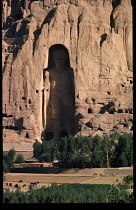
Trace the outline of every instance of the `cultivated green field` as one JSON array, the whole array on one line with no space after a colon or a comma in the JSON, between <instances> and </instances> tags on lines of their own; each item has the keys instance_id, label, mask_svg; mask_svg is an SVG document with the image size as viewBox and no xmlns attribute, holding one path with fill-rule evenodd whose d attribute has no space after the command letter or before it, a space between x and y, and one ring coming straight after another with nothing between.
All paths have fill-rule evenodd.
<instances>
[{"instance_id":1,"label":"cultivated green field","mask_svg":"<svg viewBox=\"0 0 136 210\"><path fill-rule=\"evenodd\" d=\"M27 192L22 192L18 190L15 192L6 191L4 192L3 201L5 203L133 203L134 199L133 194L129 194L126 192L127 186L125 185L106 185L92 184L94 185L88 184L64 184L60 185L52 184L52 186L47 188L43 187L39 189L35 190L30 189L29 193Z\"/></svg>"}]
</instances>

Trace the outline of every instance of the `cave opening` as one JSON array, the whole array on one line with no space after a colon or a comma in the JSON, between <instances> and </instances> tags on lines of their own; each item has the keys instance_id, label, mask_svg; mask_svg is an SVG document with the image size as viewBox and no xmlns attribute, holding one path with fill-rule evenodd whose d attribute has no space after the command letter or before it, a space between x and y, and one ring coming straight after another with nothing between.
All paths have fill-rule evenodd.
<instances>
[{"instance_id":1,"label":"cave opening","mask_svg":"<svg viewBox=\"0 0 136 210\"><path fill-rule=\"evenodd\" d=\"M111 111L110 109L109 114L114 114L115 113L112 109Z\"/></svg>"},{"instance_id":2,"label":"cave opening","mask_svg":"<svg viewBox=\"0 0 136 210\"><path fill-rule=\"evenodd\" d=\"M103 129L99 127L97 130L103 131Z\"/></svg>"},{"instance_id":3,"label":"cave opening","mask_svg":"<svg viewBox=\"0 0 136 210\"><path fill-rule=\"evenodd\" d=\"M120 109L119 108L118 113L123 113L123 111L124 110Z\"/></svg>"},{"instance_id":4,"label":"cave opening","mask_svg":"<svg viewBox=\"0 0 136 210\"><path fill-rule=\"evenodd\" d=\"M29 134L27 132L25 137L28 138L29 138Z\"/></svg>"},{"instance_id":5,"label":"cave opening","mask_svg":"<svg viewBox=\"0 0 136 210\"><path fill-rule=\"evenodd\" d=\"M88 108L88 114L92 114L92 109L90 108Z\"/></svg>"}]
</instances>

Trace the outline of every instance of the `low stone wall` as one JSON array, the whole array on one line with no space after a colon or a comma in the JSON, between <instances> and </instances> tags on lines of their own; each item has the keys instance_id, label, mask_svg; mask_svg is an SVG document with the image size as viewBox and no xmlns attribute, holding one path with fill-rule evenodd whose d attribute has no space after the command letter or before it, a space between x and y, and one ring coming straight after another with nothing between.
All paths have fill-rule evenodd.
<instances>
[{"instance_id":1,"label":"low stone wall","mask_svg":"<svg viewBox=\"0 0 136 210\"><path fill-rule=\"evenodd\" d=\"M64 168L45 167L46 168L40 167L21 167L19 168L14 168L10 169L10 172L17 173L37 173L54 174L62 173L67 174L83 174L92 175L96 174L98 176L102 176L100 175L107 176L122 176L133 175L133 167L128 167L130 168L125 167L123 168L89 168L82 169L76 168L72 169Z\"/></svg>"},{"instance_id":2,"label":"low stone wall","mask_svg":"<svg viewBox=\"0 0 136 210\"><path fill-rule=\"evenodd\" d=\"M23 167L25 168L21 167L19 168L11 168L10 171L12 173L38 173L36 174L40 173L45 174L43 173L48 174L52 174L50 173L55 174L62 173L66 171L68 169L59 168L55 168L49 167L45 168L47 167Z\"/></svg>"}]
</instances>

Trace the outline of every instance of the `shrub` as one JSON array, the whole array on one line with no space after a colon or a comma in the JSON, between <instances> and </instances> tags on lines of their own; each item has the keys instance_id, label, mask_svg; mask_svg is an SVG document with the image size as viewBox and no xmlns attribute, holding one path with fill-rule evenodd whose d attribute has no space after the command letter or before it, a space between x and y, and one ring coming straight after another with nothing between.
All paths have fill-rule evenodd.
<instances>
[{"instance_id":1,"label":"shrub","mask_svg":"<svg viewBox=\"0 0 136 210\"><path fill-rule=\"evenodd\" d=\"M133 175L127 175L129 176L125 176L123 179L123 184L128 185L132 184L133 182Z\"/></svg>"},{"instance_id":2,"label":"shrub","mask_svg":"<svg viewBox=\"0 0 136 210\"><path fill-rule=\"evenodd\" d=\"M22 154L21 154L17 155L17 156L15 160L15 163L24 163L25 162L24 158Z\"/></svg>"}]
</instances>

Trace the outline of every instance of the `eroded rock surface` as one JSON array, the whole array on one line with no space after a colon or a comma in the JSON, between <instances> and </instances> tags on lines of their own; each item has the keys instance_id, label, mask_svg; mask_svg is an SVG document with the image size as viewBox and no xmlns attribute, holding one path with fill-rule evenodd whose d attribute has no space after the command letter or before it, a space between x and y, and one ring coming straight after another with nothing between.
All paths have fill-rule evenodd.
<instances>
[{"instance_id":1,"label":"eroded rock surface","mask_svg":"<svg viewBox=\"0 0 136 210\"><path fill-rule=\"evenodd\" d=\"M132 116L133 112L132 95L133 91L132 56L132 8L131 1L127 0L122 0L120 4L115 0L101 0L56 0L34 1L28 0L14 1L10 0L8 1L3 1L3 9L2 13L3 27L2 35L3 39L2 43L3 87L3 124L4 130L3 134L4 144L18 142L16 143L27 142L33 143L35 139L39 140L44 139L57 139L57 135L54 130L59 128L59 133L77 135L92 135L98 131L104 133L108 133L116 131L123 132L132 132ZM56 98L54 103L50 99L54 93L50 87L53 83L48 77L52 68L56 68L52 56L54 49L66 48L68 55L64 68L73 69L66 72L72 71L73 77L73 83L66 81L64 85L64 79L69 80L71 77L63 75L61 80L57 75L57 85L55 90L61 97L60 101ZM64 99L63 114L60 114L61 106L59 105ZM57 116L54 121L53 128L50 123L53 116ZM53 109L48 109L52 102L56 107ZM73 84L73 90L68 88ZM73 119L73 124L71 128L71 119ZM60 120L63 126L59 127ZM63 94L59 93L61 87ZM73 93L72 100L70 98ZM73 117L68 117L69 114Z\"/></svg>"}]
</instances>

